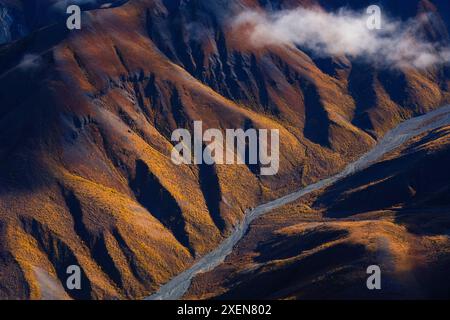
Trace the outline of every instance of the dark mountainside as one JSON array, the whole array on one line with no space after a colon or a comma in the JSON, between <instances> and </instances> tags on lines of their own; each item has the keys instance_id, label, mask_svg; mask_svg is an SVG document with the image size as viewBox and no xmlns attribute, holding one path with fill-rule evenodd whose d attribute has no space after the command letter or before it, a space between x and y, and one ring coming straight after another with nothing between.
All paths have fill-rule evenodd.
<instances>
[{"instance_id":1,"label":"dark mountainside","mask_svg":"<svg viewBox=\"0 0 450 320\"><path fill-rule=\"evenodd\" d=\"M261 10L275 10L300 6L321 6L326 10L333 10L344 5L358 9L367 1L316 1L312 0L260 1L251 0L211 1L131 0L116 7L99 9L101 5L85 7L82 30L69 32L62 17L50 9L49 1L0 0L0 82L0 298L93 298L143 298L219 244L243 216L245 209L284 194L341 170L345 165L370 149L383 134L403 120L450 102L450 66L437 66L425 70L381 68L343 57L319 58L302 49L283 46L251 47L242 33L230 27L230 19L245 7ZM280 130L280 172L274 176L259 176L252 167L243 165L175 166L170 159L172 131L178 128L192 129L193 120L202 120L206 128L275 128ZM447 44L450 22L448 1L380 1L389 12L404 19L421 15L421 36ZM84 271L83 290L76 293L64 289L67 265L78 264ZM335 205L346 205L344 198Z\"/></svg>"}]
</instances>

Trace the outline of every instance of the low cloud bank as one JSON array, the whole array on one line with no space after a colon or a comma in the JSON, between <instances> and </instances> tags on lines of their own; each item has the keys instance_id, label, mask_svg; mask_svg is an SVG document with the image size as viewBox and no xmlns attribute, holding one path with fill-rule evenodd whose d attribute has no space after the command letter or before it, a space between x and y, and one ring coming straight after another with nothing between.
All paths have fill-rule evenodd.
<instances>
[{"instance_id":1,"label":"low cloud bank","mask_svg":"<svg viewBox=\"0 0 450 320\"><path fill-rule=\"evenodd\" d=\"M432 43L419 38L420 18L410 20L406 22L382 17L381 30L370 30L367 26L369 15L364 12L357 12L343 9L333 14L316 9L298 8L291 10L286 10L267 14L251 10L245 11L239 15L233 20L232 25L236 30L246 26L248 39L253 46L260 47L271 45L295 45L309 50L319 57L346 55L350 57L363 59L368 62L391 67L412 67L421 69L450 62L450 48L437 43Z\"/></svg>"}]
</instances>

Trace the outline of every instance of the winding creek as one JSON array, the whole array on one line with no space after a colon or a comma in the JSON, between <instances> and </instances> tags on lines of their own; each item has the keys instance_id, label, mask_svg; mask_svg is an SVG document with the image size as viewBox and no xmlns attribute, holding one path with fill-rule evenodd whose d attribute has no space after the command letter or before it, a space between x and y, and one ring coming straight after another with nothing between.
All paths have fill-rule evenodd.
<instances>
[{"instance_id":1,"label":"winding creek","mask_svg":"<svg viewBox=\"0 0 450 320\"><path fill-rule=\"evenodd\" d=\"M243 238L252 222L259 217L275 209L290 203L309 193L330 185L356 172L363 170L378 160L384 155L400 146L413 137L445 125L450 125L450 104L421 116L404 121L395 128L389 131L379 143L370 151L354 162L350 164L341 172L333 176L317 182L288 195L259 206L247 213L242 222L237 226L229 237L225 240L213 251L203 257L199 260L191 267L175 277L161 287L158 292L146 298L146 300L171 300L180 299L186 292L189 288L192 280L197 274L213 270L224 261L226 257L230 254L237 243Z\"/></svg>"}]
</instances>

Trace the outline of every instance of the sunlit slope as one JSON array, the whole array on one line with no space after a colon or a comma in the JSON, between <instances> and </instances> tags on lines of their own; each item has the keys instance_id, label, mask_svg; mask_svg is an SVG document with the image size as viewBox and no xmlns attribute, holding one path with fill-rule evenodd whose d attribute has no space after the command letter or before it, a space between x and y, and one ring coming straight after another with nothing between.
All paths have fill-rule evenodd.
<instances>
[{"instance_id":1,"label":"sunlit slope","mask_svg":"<svg viewBox=\"0 0 450 320\"><path fill-rule=\"evenodd\" d=\"M377 139L401 120L432 109L448 100L448 69L438 68L424 72L408 70L379 70L371 66L363 66L339 57L317 61L299 48L272 47L261 50L248 46L240 31L229 27L227 18L242 5L259 6L256 1L192 1L180 4L175 1L133 0L120 7L84 13L82 31L68 32L64 22L42 27L27 37L0 47L0 280L0 297L5 298L139 298L155 291L157 287L192 264L196 257L213 249L242 217L245 209L333 173L374 145ZM178 128L191 128L194 120L202 120L205 128L260 128L280 130L280 170L277 175L264 177L245 165L175 166L170 159L172 131ZM67 265L80 264L85 274L82 291L75 293L64 289ZM21 64L26 54L33 63Z\"/></svg>"}]
</instances>

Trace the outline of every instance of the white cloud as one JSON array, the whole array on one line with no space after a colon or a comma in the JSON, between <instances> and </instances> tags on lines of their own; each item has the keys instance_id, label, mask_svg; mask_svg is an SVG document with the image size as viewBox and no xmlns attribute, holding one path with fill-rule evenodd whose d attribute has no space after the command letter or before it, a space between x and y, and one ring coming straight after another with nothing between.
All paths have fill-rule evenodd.
<instances>
[{"instance_id":1,"label":"white cloud","mask_svg":"<svg viewBox=\"0 0 450 320\"><path fill-rule=\"evenodd\" d=\"M328 13L318 9L297 8L271 13L264 13L252 10L244 11L233 20L232 26L242 32L241 27L247 27L247 34L252 45L258 47L270 45L295 45L310 50L317 56L333 56L346 55L350 57L364 59L369 62L388 66L426 68L436 64L450 62L450 48L444 48L438 44L428 42L417 37L419 20L412 20L405 22L393 20L382 16L382 30L370 30L367 26L368 15L364 12L357 12L343 9L334 13Z\"/></svg>"}]
</instances>

